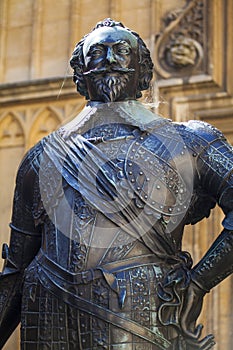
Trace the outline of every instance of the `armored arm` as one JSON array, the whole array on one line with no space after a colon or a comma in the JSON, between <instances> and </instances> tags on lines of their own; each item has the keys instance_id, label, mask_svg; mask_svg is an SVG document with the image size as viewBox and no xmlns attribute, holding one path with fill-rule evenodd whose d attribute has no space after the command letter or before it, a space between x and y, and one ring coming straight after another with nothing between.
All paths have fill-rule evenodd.
<instances>
[{"instance_id":1,"label":"armored arm","mask_svg":"<svg viewBox=\"0 0 233 350\"><path fill-rule=\"evenodd\" d=\"M35 227L32 212L34 184L36 174L33 168L30 155L28 155L21 164L17 175L13 206L12 223L10 224L11 230L11 235L9 247L4 243L1 257L5 260L3 270L0 276L0 347L1 349L20 321L22 290L24 271L36 254L41 245L41 236L40 227Z\"/></svg>"},{"instance_id":2,"label":"armored arm","mask_svg":"<svg viewBox=\"0 0 233 350\"><path fill-rule=\"evenodd\" d=\"M206 292L210 292L209 291L233 272L233 231L226 230L225 228L204 256L196 266L192 270L192 280L202 289Z\"/></svg>"},{"instance_id":3,"label":"armored arm","mask_svg":"<svg viewBox=\"0 0 233 350\"><path fill-rule=\"evenodd\" d=\"M201 260L199 262L191 271L191 282L186 293L181 313L181 326L184 334L191 349L210 349L215 344L213 336L211 334L200 340L203 325L196 325L197 319L201 311L204 295L233 272L233 230L229 230L225 228L218 237Z\"/></svg>"},{"instance_id":4,"label":"armored arm","mask_svg":"<svg viewBox=\"0 0 233 350\"><path fill-rule=\"evenodd\" d=\"M206 145L197 160L199 176L203 190L208 194L210 199L214 199L224 212L225 218L223 221L223 230L200 261L192 270L192 279L197 285L207 292L223 280L233 272L233 148L227 142L223 135L218 130L204 123L204 130L200 131L200 137L206 141Z\"/></svg>"},{"instance_id":5,"label":"armored arm","mask_svg":"<svg viewBox=\"0 0 233 350\"><path fill-rule=\"evenodd\" d=\"M210 349L214 344L213 335L209 335L200 341L202 325L196 325L197 319L201 311L204 295L233 272L233 148L227 142L223 135L209 124L194 121L187 124L190 128L189 138L193 157L196 162L196 169L195 186L197 199L194 203L194 212L191 211L192 216L189 217L188 223L195 223L205 217L209 217L210 209L214 207L216 203L221 207L226 216L223 222L223 230L204 256L191 271L191 281L185 294L180 316L181 328L186 339L190 349ZM204 197L204 202L201 201Z\"/></svg>"},{"instance_id":6,"label":"armored arm","mask_svg":"<svg viewBox=\"0 0 233 350\"><path fill-rule=\"evenodd\" d=\"M39 249L40 243L40 236L26 234L12 229L11 232L11 237L10 248L5 244L3 245L2 256L5 261L3 270L0 276L0 347L1 349L20 321L20 316L22 292L22 287L24 271ZM17 245L17 249L15 249Z\"/></svg>"}]
</instances>

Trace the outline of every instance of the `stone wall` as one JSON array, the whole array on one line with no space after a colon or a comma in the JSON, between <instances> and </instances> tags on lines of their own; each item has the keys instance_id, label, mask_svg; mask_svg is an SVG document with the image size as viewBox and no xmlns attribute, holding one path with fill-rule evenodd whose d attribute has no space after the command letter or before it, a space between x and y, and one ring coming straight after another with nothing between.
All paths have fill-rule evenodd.
<instances>
[{"instance_id":1,"label":"stone wall","mask_svg":"<svg viewBox=\"0 0 233 350\"><path fill-rule=\"evenodd\" d=\"M124 0L0 0L0 185L1 191L0 210L1 214L0 229L0 243L8 241L9 233L8 225L11 215L11 208L16 170L25 152L42 137L55 129L66 120L71 119L79 112L85 102L75 91L68 62L76 42L95 25L97 21L110 17L121 21L127 26L139 33L150 48L155 66L155 79L150 94L145 94L146 101L155 103L155 110L165 117L170 117L178 121L193 119L205 120L215 125L225 133L229 141L233 143L233 75L232 71L233 51L233 0L136 0L132 1ZM204 332L215 332L217 343L214 350L232 350L232 317L233 311L231 298L233 279L229 278L207 296L201 319L206 326ZM196 227L187 227L185 238L185 248L191 251L195 261L199 259L221 229L220 221L223 215L216 209L209 220L205 220ZM15 350L19 348L18 333L17 330L6 345L5 350ZM183 47L184 53L182 58L177 54L176 47Z\"/></svg>"}]
</instances>

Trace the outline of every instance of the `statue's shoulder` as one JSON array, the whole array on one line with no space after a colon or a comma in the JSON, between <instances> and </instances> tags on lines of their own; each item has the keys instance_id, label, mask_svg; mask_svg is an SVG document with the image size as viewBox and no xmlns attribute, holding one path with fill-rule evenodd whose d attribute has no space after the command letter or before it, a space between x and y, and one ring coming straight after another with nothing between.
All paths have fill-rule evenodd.
<instances>
[{"instance_id":1,"label":"statue's shoulder","mask_svg":"<svg viewBox=\"0 0 233 350\"><path fill-rule=\"evenodd\" d=\"M192 120L185 122L180 122L174 123L177 131L187 146L196 151L198 151L210 145L214 142L227 143L226 139L222 132L212 125L206 122L201 121L197 120Z\"/></svg>"},{"instance_id":2,"label":"statue's shoulder","mask_svg":"<svg viewBox=\"0 0 233 350\"><path fill-rule=\"evenodd\" d=\"M225 138L222 132L218 129L212 125L206 122L198 120L190 120L190 121L178 123L175 123L177 128L181 133L190 135L190 137L192 136L200 139L201 140L208 142L214 141L216 139L225 139Z\"/></svg>"},{"instance_id":3,"label":"statue's shoulder","mask_svg":"<svg viewBox=\"0 0 233 350\"><path fill-rule=\"evenodd\" d=\"M21 181L22 177L27 178L28 176L32 176L32 174L37 175L39 171L40 161L44 148L45 139L43 139L27 151L22 160L19 166L17 176L17 181Z\"/></svg>"}]
</instances>

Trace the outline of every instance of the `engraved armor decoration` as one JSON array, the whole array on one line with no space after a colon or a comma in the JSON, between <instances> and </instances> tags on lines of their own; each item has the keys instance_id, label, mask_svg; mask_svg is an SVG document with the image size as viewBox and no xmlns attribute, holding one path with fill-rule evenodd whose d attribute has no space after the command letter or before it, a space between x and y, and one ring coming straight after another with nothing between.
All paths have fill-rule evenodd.
<instances>
[{"instance_id":1,"label":"engraved armor decoration","mask_svg":"<svg viewBox=\"0 0 233 350\"><path fill-rule=\"evenodd\" d=\"M1 348L21 320L21 350L52 349L121 349L134 350L179 349L183 350L210 349L214 345L213 335L201 338L201 326L196 324L202 305L204 295L232 272L233 216L232 190L233 186L233 150L221 133L210 125L196 121L185 123L175 123L154 114L136 100L143 89L148 89L153 67L148 50L138 35L126 28L120 23L107 19L97 24L95 29L77 44L71 60L75 80L78 89L89 101L83 111L72 121L43 139L29 151L22 162L18 172L13 209L10 246L4 245L3 256L5 264L0 280L0 342ZM190 253L182 251L182 237L185 224L194 224L208 215L217 202L227 216L223 223L224 229L202 260L193 268Z\"/></svg>"}]
</instances>

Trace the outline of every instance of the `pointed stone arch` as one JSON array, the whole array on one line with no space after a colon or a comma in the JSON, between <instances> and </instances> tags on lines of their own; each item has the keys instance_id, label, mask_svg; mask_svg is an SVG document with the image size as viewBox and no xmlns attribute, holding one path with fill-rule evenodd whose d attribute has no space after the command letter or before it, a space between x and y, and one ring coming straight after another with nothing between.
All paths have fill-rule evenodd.
<instances>
[{"instance_id":1,"label":"pointed stone arch","mask_svg":"<svg viewBox=\"0 0 233 350\"><path fill-rule=\"evenodd\" d=\"M62 121L60 116L52 109L52 108L48 107L39 112L32 126L30 131L29 136L27 147L28 148L32 146L38 142L41 139L50 133L57 129L57 128Z\"/></svg>"},{"instance_id":2,"label":"pointed stone arch","mask_svg":"<svg viewBox=\"0 0 233 350\"><path fill-rule=\"evenodd\" d=\"M25 142L25 134L23 126L21 123L19 118L14 113L10 112L5 114L0 118L0 148L7 147L17 147L24 146Z\"/></svg>"}]
</instances>

